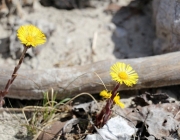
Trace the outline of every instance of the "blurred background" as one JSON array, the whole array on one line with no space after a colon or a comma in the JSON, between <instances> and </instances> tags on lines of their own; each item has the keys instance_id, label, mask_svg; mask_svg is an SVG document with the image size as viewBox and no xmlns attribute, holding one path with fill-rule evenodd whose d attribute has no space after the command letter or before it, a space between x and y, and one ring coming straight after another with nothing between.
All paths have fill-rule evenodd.
<instances>
[{"instance_id":1,"label":"blurred background","mask_svg":"<svg viewBox=\"0 0 180 140\"><path fill-rule=\"evenodd\" d=\"M87 64L101 60L123 58L136 58L154 55L153 44L156 35L155 32L155 28L153 23L152 0L78 0L0 0L0 65L10 66L14 67L17 63L23 48L16 36L16 32L20 25L33 24L40 28L45 34L47 38L46 44L36 47L38 48L29 49L26 55L22 68L29 69L41 69L59 67L63 67Z\"/></svg>"}]
</instances>

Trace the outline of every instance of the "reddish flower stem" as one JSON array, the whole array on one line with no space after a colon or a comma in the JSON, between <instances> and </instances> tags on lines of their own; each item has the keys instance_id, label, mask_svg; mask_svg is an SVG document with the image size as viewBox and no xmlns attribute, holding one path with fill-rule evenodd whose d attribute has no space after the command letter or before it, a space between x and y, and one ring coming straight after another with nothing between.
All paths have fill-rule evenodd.
<instances>
[{"instance_id":1,"label":"reddish flower stem","mask_svg":"<svg viewBox=\"0 0 180 140\"><path fill-rule=\"evenodd\" d=\"M19 60L19 62L16 67L15 67L10 79L8 81L6 85L4 90L2 91L0 91L0 107L2 107L4 103L4 98L6 94L8 94L10 88L13 82L16 78L17 76L17 72L19 69L24 59L26 53L28 49L29 48L31 47L24 46L24 49L21 56Z\"/></svg>"},{"instance_id":2,"label":"reddish flower stem","mask_svg":"<svg viewBox=\"0 0 180 140\"><path fill-rule=\"evenodd\" d=\"M114 100L113 102L115 96L116 96L118 89L120 86L119 82L114 88L112 92L111 98L108 99L106 104L105 106L101 111L96 117L96 119L95 123L96 127L101 128L108 120L111 114L111 110L114 104Z\"/></svg>"}]
</instances>

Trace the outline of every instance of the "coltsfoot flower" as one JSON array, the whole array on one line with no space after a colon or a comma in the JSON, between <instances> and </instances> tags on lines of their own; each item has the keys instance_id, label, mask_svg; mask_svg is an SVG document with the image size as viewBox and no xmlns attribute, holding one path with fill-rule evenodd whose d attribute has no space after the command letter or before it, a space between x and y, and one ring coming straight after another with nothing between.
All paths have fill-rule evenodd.
<instances>
[{"instance_id":1,"label":"coltsfoot flower","mask_svg":"<svg viewBox=\"0 0 180 140\"><path fill-rule=\"evenodd\" d=\"M117 93L113 100L115 104L116 104L122 108L126 107L125 106L120 100L120 96L118 94L120 93ZM110 91L104 90L100 92L100 96L104 97L102 98L108 98L106 99L111 98L112 95Z\"/></svg>"},{"instance_id":2,"label":"coltsfoot flower","mask_svg":"<svg viewBox=\"0 0 180 140\"><path fill-rule=\"evenodd\" d=\"M127 85L128 86L132 86L132 85L137 83L138 79L138 75L133 69L130 65L126 65L125 63L116 62L118 63L116 63L112 66L111 67L110 76L111 74L112 80L116 81L121 84L123 84L123 83Z\"/></svg>"},{"instance_id":3,"label":"coltsfoot flower","mask_svg":"<svg viewBox=\"0 0 180 140\"><path fill-rule=\"evenodd\" d=\"M22 44L23 44L28 47L35 47L39 45L44 44L46 42L46 38L45 36L40 29L33 25L23 25L25 26L20 26L20 27L17 31L17 35Z\"/></svg>"},{"instance_id":4,"label":"coltsfoot flower","mask_svg":"<svg viewBox=\"0 0 180 140\"><path fill-rule=\"evenodd\" d=\"M117 94L114 98L114 102L119 106L122 108L124 108L125 107L124 102L123 104L120 100L120 96Z\"/></svg>"},{"instance_id":5,"label":"coltsfoot flower","mask_svg":"<svg viewBox=\"0 0 180 140\"><path fill-rule=\"evenodd\" d=\"M100 92L100 96L102 96L104 98L110 98L112 94L111 93L111 92L106 91L108 90L104 90Z\"/></svg>"}]
</instances>

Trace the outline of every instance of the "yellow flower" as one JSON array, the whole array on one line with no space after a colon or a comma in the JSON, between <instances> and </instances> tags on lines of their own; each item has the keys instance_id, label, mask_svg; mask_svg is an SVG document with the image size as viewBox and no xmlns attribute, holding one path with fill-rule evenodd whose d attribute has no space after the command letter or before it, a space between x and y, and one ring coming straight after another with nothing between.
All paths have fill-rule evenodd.
<instances>
[{"instance_id":1,"label":"yellow flower","mask_svg":"<svg viewBox=\"0 0 180 140\"><path fill-rule=\"evenodd\" d=\"M126 107L125 106L120 100L120 96L117 94L114 98L114 102L122 108Z\"/></svg>"},{"instance_id":2,"label":"yellow flower","mask_svg":"<svg viewBox=\"0 0 180 140\"><path fill-rule=\"evenodd\" d=\"M126 106L121 102L120 101L120 96L118 94L120 93L117 93L113 100L114 100L115 104L119 105L122 109L123 108ZM110 98L112 96L111 92L106 91L108 90L104 90L100 92L100 96L104 97L105 98Z\"/></svg>"},{"instance_id":3,"label":"yellow flower","mask_svg":"<svg viewBox=\"0 0 180 140\"><path fill-rule=\"evenodd\" d=\"M111 97L111 93L106 90L104 90L100 92L100 96L104 97L105 98L110 98Z\"/></svg>"},{"instance_id":4,"label":"yellow flower","mask_svg":"<svg viewBox=\"0 0 180 140\"><path fill-rule=\"evenodd\" d=\"M115 63L112 67L111 65L111 70L110 74L112 78L112 80L119 82L121 84L123 83L127 85L128 86L132 86L132 85L137 83L138 79L138 75L133 69L130 65L126 65L125 63L116 62L118 63Z\"/></svg>"},{"instance_id":5,"label":"yellow flower","mask_svg":"<svg viewBox=\"0 0 180 140\"><path fill-rule=\"evenodd\" d=\"M25 26L21 26L17 31L17 35L22 44L26 45L28 47L36 47L38 45L44 44L46 42L46 38L45 36L40 29L33 25L23 25Z\"/></svg>"}]
</instances>

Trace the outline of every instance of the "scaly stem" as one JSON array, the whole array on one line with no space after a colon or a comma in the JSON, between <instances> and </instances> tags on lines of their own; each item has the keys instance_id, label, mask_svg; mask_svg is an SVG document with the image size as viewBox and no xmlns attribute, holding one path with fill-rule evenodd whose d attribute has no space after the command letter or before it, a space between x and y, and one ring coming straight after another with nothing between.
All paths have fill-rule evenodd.
<instances>
[{"instance_id":1,"label":"scaly stem","mask_svg":"<svg viewBox=\"0 0 180 140\"><path fill-rule=\"evenodd\" d=\"M112 92L111 98L108 99L106 104L105 106L101 111L96 117L95 125L99 128L101 128L108 120L111 114L111 110L114 104L114 100L113 102L115 96L116 96L118 88L119 88L120 84L118 83L114 88Z\"/></svg>"},{"instance_id":2,"label":"scaly stem","mask_svg":"<svg viewBox=\"0 0 180 140\"><path fill-rule=\"evenodd\" d=\"M19 60L19 62L16 67L15 67L10 79L8 81L6 85L4 90L0 92L0 107L2 107L4 103L4 98L6 94L8 94L10 88L13 82L16 78L17 76L17 72L19 69L24 59L26 53L28 49L29 48L31 47L24 46L24 49L21 56Z\"/></svg>"}]
</instances>

